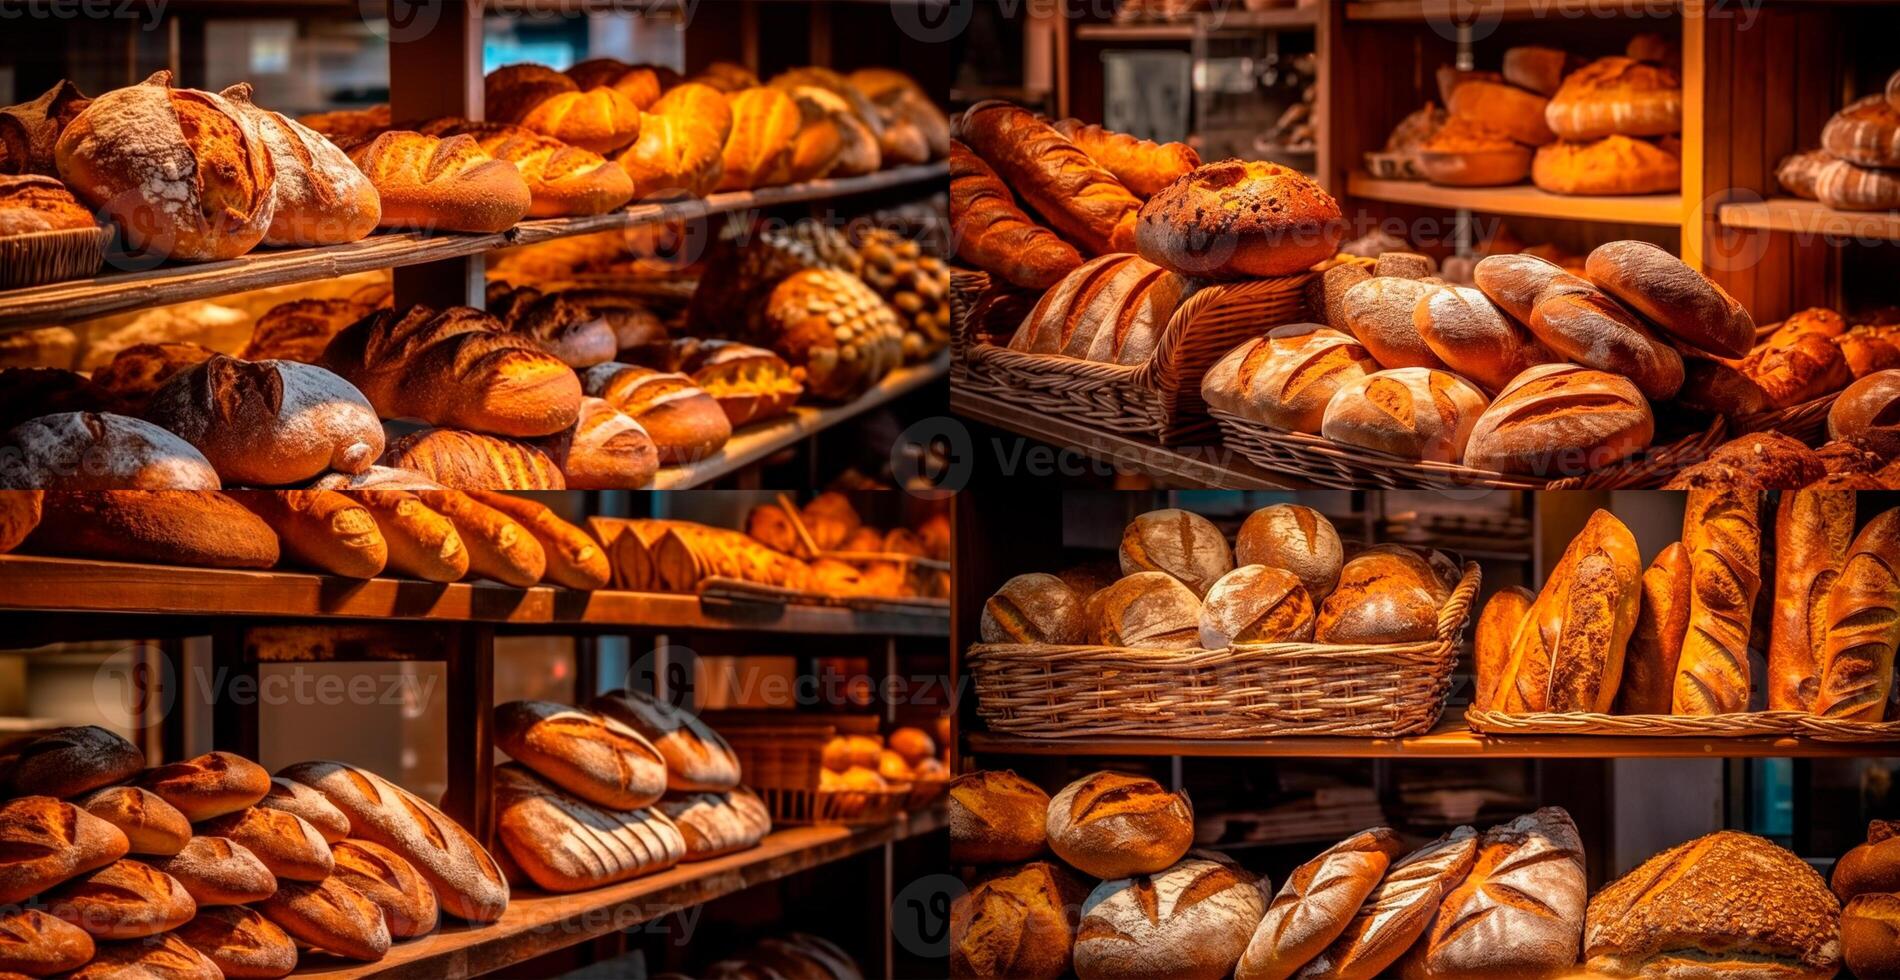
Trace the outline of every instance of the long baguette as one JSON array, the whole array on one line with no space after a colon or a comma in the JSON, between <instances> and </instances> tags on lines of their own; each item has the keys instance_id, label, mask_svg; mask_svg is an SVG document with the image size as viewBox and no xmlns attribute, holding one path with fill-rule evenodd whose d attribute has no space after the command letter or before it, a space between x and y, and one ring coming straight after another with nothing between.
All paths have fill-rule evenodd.
<instances>
[{"instance_id":1,"label":"long baguette","mask_svg":"<svg viewBox=\"0 0 1900 980\"><path fill-rule=\"evenodd\" d=\"M1857 535L1828 598L1825 639L1820 651L1819 688L1812 710L1817 714L1851 720L1882 721L1892 685L1896 646L1900 641L1900 508L1880 514Z\"/></svg>"},{"instance_id":2,"label":"long baguette","mask_svg":"<svg viewBox=\"0 0 1900 980\"><path fill-rule=\"evenodd\" d=\"M1625 662L1625 669L1617 705L1620 714L1670 714L1676 674L1687 629L1690 603L1690 565L1688 555L1680 542L1674 542L1659 552L1643 575L1641 604Z\"/></svg>"},{"instance_id":3,"label":"long baguette","mask_svg":"<svg viewBox=\"0 0 1900 980\"><path fill-rule=\"evenodd\" d=\"M1181 176L1200 166L1199 154L1186 144L1175 142L1162 144L1070 118L1054 122L1054 127L1142 199L1152 197Z\"/></svg>"},{"instance_id":4,"label":"long baguette","mask_svg":"<svg viewBox=\"0 0 1900 980\"><path fill-rule=\"evenodd\" d=\"M961 142L951 142L950 152L952 228L958 256L972 265L1025 288L1046 289L1083 263L1075 248L1018 208L1012 193L994 171Z\"/></svg>"},{"instance_id":5,"label":"long baguette","mask_svg":"<svg viewBox=\"0 0 1900 980\"><path fill-rule=\"evenodd\" d=\"M1124 185L1043 119L1024 109L998 100L975 103L960 119L958 137L989 164L1025 202L1067 238L1094 255L1133 251L1136 219L1142 203Z\"/></svg>"},{"instance_id":6,"label":"long baguette","mask_svg":"<svg viewBox=\"0 0 1900 980\"><path fill-rule=\"evenodd\" d=\"M1853 491L1801 490L1782 493L1776 519L1776 585L1771 637L1767 660L1769 709L1812 711L1819 685L1819 661L1828 626L1828 599L1854 540L1855 495Z\"/></svg>"},{"instance_id":7,"label":"long baguette","mask_svg":"<svg viewBox=\"0 0 1900 980\"><path fill-rule=\"evenodd\" d=\"M668 528L650 546L662 591L694 593L705 578L722 577L802 591L809 586L809 568L803 561L775 552L737 531L691 524L682 524Z\"/></svg>"},{"instance_id":8,"label":"long baguette","mask_svg":"<svg viewBox=\"0 0 1900 980\"><path fill-rule=\"evenodd\" d=\"M1688 626L1675 679L1672 708L1676 715L1708 715L1747 711L1751 686L1748 646L1752 609L1760 584L1759 498L1756 490L1690 490L1687 500L1682 541L1690 556L1691 584Z\"/></svg>"},{"instance_id":9,"label":"long baguette","mask_svg":"<svg viewBox=\"0 0 1900 980\"><path fill-rule=\"evenodd\" d=\"M1621 680L1626 649L1637 615L1641 560L1633 537L1625 525L1607 511L1597 510L1568 547L1514 636L1511 655L1491 699L1490 709L1512 713L1553 712L1605 712L1612 706Z\"/></svg>"}]
</instances>

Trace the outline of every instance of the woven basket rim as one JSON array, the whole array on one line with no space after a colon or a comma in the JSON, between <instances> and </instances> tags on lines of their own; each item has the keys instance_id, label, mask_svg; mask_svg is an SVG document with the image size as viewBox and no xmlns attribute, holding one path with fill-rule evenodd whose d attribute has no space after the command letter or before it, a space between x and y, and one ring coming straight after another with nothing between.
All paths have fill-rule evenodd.
<instances>
[{"instance_id":1,"label":"woven basket rim","mask_svg":"<svg viewBox=\"0 0 1900 980\"><path fill-rule=\"evenodd\" d=\"M1468 727L1475 732L1494 737L1543 734L1588 737L1640 736L1645 737L1767 737L1797 734L1805 713L1790 711L1739 712L1702 716L1663 714L1615 714L1592 712L1541 712L1515 713L1467 708L1463 715Z\"/></svg>"},{"instance_id":2,"label":"woven basket rim","mask_svg":"<svg viewBox=\"0 0 1900 980\"><path fill-rule=\"evenodd\" d=\"M1823 741L1864 742L1900 742L1900 720L1873 722L1834 718L1809 714L1803 714L1798 722L1800 734Z\"/></svg>"}]
</instances>

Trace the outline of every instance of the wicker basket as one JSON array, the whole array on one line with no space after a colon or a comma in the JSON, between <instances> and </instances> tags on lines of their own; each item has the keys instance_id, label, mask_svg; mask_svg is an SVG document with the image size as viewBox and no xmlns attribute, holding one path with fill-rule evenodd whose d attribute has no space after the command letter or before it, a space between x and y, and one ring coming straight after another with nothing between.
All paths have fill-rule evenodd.
<instances>
[{"instance_id":1,"label":"wicker basket","mask_svg":"<svg viewBox=\"0 0 1900 980\"><path fill-rule=\"evenodd\" d=\"M111 234L110 229L96 228L36 232L0 237L0 289L11 289L91 277L100 271Z\"/></svg>"},{"instance_id":2,"label":"wicker basket","mask_svg":"<svg viewBox=\"0 0 1900 980\"><path fill-rule=\"evenodd\" d=\"M1441 610L1433 640L1379 645L1333 645L1310 643L1239 644L1224 650L1159 651L1097 646L983 644L972 647L969 658L980 715L992 731L1043 738L1129 736L1217 739L1301 735L1392 737L1428 732L1439 720L1457 658L1457 645L1481 580L1477 563L1467 563L1460 581Z\"/></svg>"},{"instance_id":3,"label":"wicker basket","mask_svg":"<svg viewBox=\"0 0 1900 980\"><path fill-rule=\"evenodd\" d=\"M1614 489L1661 487L1679 469L1702 459L1724 439L1724 422L1716 418L1710 428L1580 477L1549 480L1523 475L1498 473L1460 465L1407 459L1353 446L1340 445L1317 435L1284 431L1216 409L1209 410L1225 434L1225 444L1262 469L1292 476L1319 486L1339 489L1482 488L1517 490Z\"/></svg>"},{"instance_id":4,"label":"wicker basket","mask_svg":"<svg viewBox=\"0 0 1900 980\"><path fill-rule=\"evenodd\" d=\"M990 339L1013 332L1029 310L1005 299L995 290L978 302L962 325L965 335L959 350L965 366L958 385L1031 409L1110 431L1154 438L1164 445L1185 444L1210 434L1214 425L1200 396L1201 379L1214 362L1241 343L1278 324L1297 321L1304 314L1306 275L1205 285L1177 308L1148 360L1140 365L1108 364L1064 356L1013 351Z\"/></svg>"},{"instance_id":5,"label":"wicker basket","mask_svg":"<svg viewBox=\"0 0 1900 980\"><path fill-rule=\"evenodd\" d=\"M1799 717L1799 734L1818 741L1845 743L1900 743L1900 721L1866 722L1803 714Z\"/></svg>"},{"instance_id":6,"label":"wicker basket","mask_svg":"<svg viewBox=\"0 0 1900 980\"><path fill-rule=\"evenodd\" d=\"M1681 737L1725 738L1763 736L1783 736L1796 734L1805 715L1800 712L1776 711L1699 716L1646 714L1622 715L1582 712L1569 713L1547 712L1515 714L1467 709L1464 720L1472 731L1491 736L1544 735Z\"/></svg>"},{"instance_id":7,"label":"wicker basket","mask_svg":"<svg viewBox=\"0 0 1900 980\"><path fill-rule=\"evenodd\" d=\"M1737 435L1771 431L1791 436L1809 445L1817 445L1827 440L1827 418L1840 391L1835 391L1809 401L1786 408L1734 418L1731 423Z\"/></svg>"},{"instance_id":8,"label":"wicker basket","mask_svg":"<svg viewBox=\"0 0 1900 980\"><path fill-rule=\"evenodd\" d=\"M765 803L776 825L810 824L860 826L888 823L903 811L914 790L913 783L892 784L886 792L820 792L823 747L832 738L841 734L875 734L875 721L867 718L864 731L842 731L849 723L835 719L779 724L722 724L721 731L738 758L745 781Z\"/></svg>"}]
</instances>

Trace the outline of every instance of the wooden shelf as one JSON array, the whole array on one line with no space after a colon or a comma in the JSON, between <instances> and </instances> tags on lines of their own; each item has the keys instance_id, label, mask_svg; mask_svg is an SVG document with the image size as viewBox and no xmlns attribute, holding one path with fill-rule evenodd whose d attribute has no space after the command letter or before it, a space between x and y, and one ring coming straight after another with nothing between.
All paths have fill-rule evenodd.
<instances>
[{"instance_id":1,"label":"wooden shelf","mask_svg":"<svg viewBox=\"0 0 1900 980\"><path fill-rule=\"evenodd\" d=\"M638 925L673 912L824 865L904 839L936 832L946 824L940 807L891 824L870 828L798 827L772 832L756 848L703 862L679 865L660 873L600 889L560 895L526 891L512 898L501 920L483 927L457 923L415 940L393 944L384 960L374 963L350 963L310 954L293 976L337 980L469 977L504 969L540 955Z\"/></svg>"},{"instance_id":2,"label":"wooden shelf","mask_svg":"<svg viewBox=\"0 0 1900 980\"><path fill-rule=\"evenodd\" d=\"M260 249L234 259L207 263L168 265L145 271L105 273L95 277L0 292L0 331L59 323L279 285L333 278L368 270L408 266L480 254L498 249L600 231L857 194L947 180L947 163L903 167L860 177L821 180L754 191L713 194L707 198L635 205L603 215L527 220L499 234L395 232L378 234L348 245L295 249Z\"/></svg>"},{"instance_id":3,"label":"wooden shelf","mask_svg":"<svg viewBox=\"0 0 1900 980\"><path fill-rule=\"evenodd\" d=\"M1195 29L1191 21L1143 24L1088 23L1076 26L1074 35L1077 40L1099 42L1144 43L1187 42L1193 38Z\"/></svg>"},{"instance_id":4,"label":"wooden shelf","mask_svg":"<svg viewBox=\"0 0 1900 980\"><path fill-rule=\"evenodd\" d=\"M690 465L661 468L650 489L661 490L688 489L704 485L757 462L812 435L924 387L942 381L949 373L949 355L946 350L930 361L897 370L850 404L831 406L798 406L787 416L742 428L716 453Z\"/></svg>"},{"instance_id":5,"label":"wooden shelf","mask_svg":"<svg viewBox=\"0 0 1900 980\"><path fill-rule=\"evenodd\" d=\"M1137 472L1177 482L1199 489L1295 489L1301 484L1254 466L1222 445L1163 447L1153 442L1093 428L959 388L952 383L950 403L952 414L1002 429L1109 463L1119 470ZM988 466L1022 459L1017 453L998 450L995 454L979 447L972 465ZM1031 474L1002 472L1004 476L1020 477Z\"/></svg>"},{"instance_id":6,"label":"wooden shelf","mask_svg":"<svg viewBox=\"0 0 1900 980\"><path fill-rule=\"evenodd\" d=\"M1608 13L1620 13L1626 16L1654 16L1656 11L1665 7L1679 13L1682 0L1348 0L1345 13L1349 20L1376 21L1419 21L1438 18L1467 17L1474 11L1483 16L1495 15L1511 19L1549 17L1601 17Z\"/></svg>"},{"instance_id":7,"label":"wooden shelf","mask_svg":"<svg viewBox=\"0 0 1900 980\"><path fill-rule=\"evenodd\" d=\"M1470 188L1443 187L1422 181L1379 179L1357 171L1348 180L1348 192L1351 196L1384 202L1469 210L1491 214L1680 227L1683 203L1679 195L1666 194L1627 196L1570 196L1550 194L1526 183L1504 187Z\"/></svg>"},{"instance_id":8,"label":"wooden shelf","mask_svg":"<svg viewBox=\"0 0 1900 980\"><path fill-rule=\"evenodd\" d=\"M603 632L624 629L742 630L785 633L948 636L948 613L879 606L871 609L728 601L707 597L607 590L590 592L542 586L524 590L488 582L437 583L385 577L357 580L291 571L253 571L183 567L26 555L0 555L0 611L31 613L75 613L181 617L204 633L203 616L274 617L293 619L358 619L488 623L552 631Z\"/></svg>"},{"instance_id":9,"label":"wooden shelf","mask_svg":"<svg viewBox=\"0 0 1900 980\"><path fill-rule=\"evenodd\" d=\"M1428 734L1394 739L1333 736L1295 736L1224 741L1141 737L1046 739L973 732L965 737L970 752L1012 755L1365 758L1451 759L1456 758L1648 758L1877 757L1885 753L1900 757L1900 742L1887 746L1824 742L1798 737L1710 738L1613 736L1485 736L1471 732L1460 719L1447 718Z\"/></svg>"},{"instance_id":10,"label":"wooden shelf","mask_svg":"<svg viewBox=\"0 0 1900 980\"><path fill-rule=\"evenodd\" d=\"M1872 212L1843 211L1830 208L1818 202L1796 198L1772 198L1763 202L1722 204L1718 212L1718 221L1724 226L1789 232L1814 236L1846 237L1874 240L1900 241L1900 211Z\"/></svg>"},{"instance_id":11,"label":"wooden shelf","mask_svg":"<svg viewBox=\"0 0 1900 980\"><path fill-rule=\"evenodd\" d=\"M1317 26L1321 8L1317 6L1265 9L1256 11L1236 10L1197 15L1207 31L1242 30L1311 29Z\"/></svg>"}]
</instances>

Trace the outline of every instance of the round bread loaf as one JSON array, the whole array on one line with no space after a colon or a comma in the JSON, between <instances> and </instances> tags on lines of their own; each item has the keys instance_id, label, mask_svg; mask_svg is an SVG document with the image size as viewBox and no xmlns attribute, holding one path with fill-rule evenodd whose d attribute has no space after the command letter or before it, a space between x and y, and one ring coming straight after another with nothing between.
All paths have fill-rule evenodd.
<instances>
[{"instance_id":1,"label":"round bread loaf","mask_svg":"<svg viewBox=\"0 0 1900 980\"><path fill-rule=\"evenodd\" d=\"M1456 86L1447 104L1447 111L1455 118L1475 120L1497 129L1515 142L1535 147L1554 142L1557 137L1546 121L1545 115L1550 100L1542 95L1509 84L1483 79L1474 79Z\"/></svg>"},{"instance_id":2,"label":"round bread loaf","mask_svg":"<svg viewBox=\"0 0 1900 980\"><path fill-rule=\"evenodd\" d=\"M95 946L90 935L73 925L37 909L19 908L0 912L0 973L24 974L31 977L50 976L78 968L93 958Z\"/></svg>"},{"instance_id":3,"label":"round bread loaf","mask_svg":"<svg viewBox=\"0 0 1900 980\"><path fill-rule=\"evenodd\" d=\"M1586 273L1591 281L1671 336L1696 349L1729 357L1745 356L1754 344L1755 324L1746 310L1719 286L1664 249L1647 242L1628 240L1603 244L1592 251L1586 261Z\"/></svg>"},{"instance_id":4,"label":"round bread loaf","mask_svg":"<svg viewBox=\"0 0 1900 980\"><path fill-rule=\"evenodd\" d=\"M1323 951L1349 924L1367 896L1376 888L1390 863L1404 852L1399 836L1387 827L1377 827L1347 838L1295 869L1269 904L1237 966L1234 980L1284 980Z\"/></svg>"},{"instance_id":5,"label":"round bread loaf","mask_svg":"<svg viewBox=\"0 0 1900 980\"><path fill-rule=\"evenodd\" d=\"M1544 296L1534 309L1528 323L1532 333L1553 352L1577 364L1626 376L1651 400L1668 400L1682 385L1684 370L1681 355L1607 295L1594 291Z\"/></svg>"},{"instance_id":6,"label":"round bread loaf","mask_svg":"<svg viewBox=\"0 0 1900 980\"><path fill-rule=\"evenodd\" d=\"M495 706L495 746L562 788L586 800L611 809L635 810L658 801L667 788L667 766L664 758L651 742L624 724L589 710L569 707L546 701L515 701Z\"/></svg>"},{"instance_id":7,"label":"round bread loaf","mask_svg":"<svg viewBox=\"0 0 1900 980\"><path fill-rule=\"evenodd\" d=\"M120 860L128 851L127 838L117 827L74 806L45 796L30 796L13 799L0 806L0 853L9 857L0 863L0 905L15 905L69 879Z\"/></svg>"},{"instance_id":8,"label":"round bread loaf","mask_svg":"<svg viewBox=\"0 0 1900 980\"><path fill-rule=\"evenodd\" d=\"M327 843L316 829L300 817L284 810L251 806L244 810L211 819L198 825L199 832L206 835L225 838L249 850L279 879L317 881L328 877L333 869L333 858Z\"/></svg>"},{"instance_id":9,"label":"round bread loaf","mask_svg":"<svg viewBox=\"0 0 1900 980\"><path fill-rule=\"evenodd\" d=\"M1414 327L1431 351L1453 371L1489 391L1500 391L1527 368L1555 360L1555 356L1519 325L1505 316L1480 289L1471 287L1453 286L1431 291L1421 298L1413 310Z\"/></svg>"},{"instance_id":10,"label":"round bread loaf","mask_svg":"<svg viewBox=\"0 0 1900 980\"><path fill-rule=\"evenodd\" d=\"M1782 345L1760 348L1739 363L1739 369L1762 388L1775 408L1789 408L1841 390L1853 381L1852 372L1840 347L1825 337L1815 334L1803 334Z\"/></svg>"},{"instance_id":11,"label":"round bread loaf","mask_svg":"<svg viewBox=\"0 0 1900 980\"><path fill-rule=\"evenodd\" d=\"M216 354L204 362L176 374L153 394L144 416L194 445L226 480L240 484L279 485L301 483L328 471L356 473L366 470L384 451L384 434L375 409L353 385L324 368L291 361L243 361Z\"/></svg>"},{"instance_id":12,"label":"round bread loaf","mask_svg":"<svg viewBox=\"0 0 1900 980\"><path fill-rule=\"evenodd\" d=\"M1401 547L1378 547L1359 554L1342 567L1339 584L1320 607L1315 633L1316 642L1338 644L1387 644L1429 640L1436 635L1438 609L1447 596L1444 583L1428 562L1415 552Z\"/></svg>"},{"instance_id":13,"label":"round bread loaf","mask_svg":"<svg viewBox=\"0 0 1900 980\"><path fill-rule=\"evenodd\" d=\"M1876 820L1870 822L1866 842L1852 848L1834 865L1830 887L1843 903L1861 894L1876 892L1900 893L1900 822Z\"/></svg>"},{"instance_id":14,"label":"round bread loaf","mask_svg":"<svg viewBox=\"0 0 1900 980\"><path fill-rule=\"evenodd\" d=\"M162 980L223 980L224 976L217 965L173 932L141 940L99 943L92 960L85 966L66 976L66 980L122 980L127 977L156 977Z\"/></svg>"},{"instance_id":15,"label":"round bread loaf","mask_svg":"<svg viewBox=\"0 0 1900 980\"><path fill-rule=\"evenodd\" d=\"M31 418L11 428L0 441L0 488L60 490L188 490L217 489L221 484L216 470L196 448L163 428L143 420L104 412L66 412Z\"/></svg>"},{"instance_id":16,"label":"round bread loaf","mask_svg":"<svg viewBox=\"0 0 1900 980\"><path fill-rule=\"evenodd\" d=\"M953 864L996 864L1031 860L1043 854L1046 847L1045 827L1049 802L1048 793L1009 770L971 772L951 780L947 793L947 808L950 843L950 858Z\"/></svg>"},{"instance_id":17,"label":"round bread loaf","mask_svg":"<svg viewBox=\"0 0 1900 980\"><path fill-rule=\"evenodd\" d=\"M386 954L390 944L390 934L381 908L337 878L332 877L319 882L290 881L282 883L277 892L255 906L263 916L297 940L346 958L374 962Z\"/></svg>"},{"instance_id":18,"label":"round bread loaf","mask_svg":"<svg viewBox=\"0 0 1900 980\"><path fill-rule=\"evenodd\" d=\"M1221 980L1234 968L1266 909L1262 883L1230 863L1192 857L1156 874L1103 882L1087 898L1073 953L1075 971L1080 980L1125 980L1144 977L1165 977L1186 980Z\"/></svg>"},{"instance_id":19,"label":"round bread loaf","mask_svg":"<svg viewBox=\"0 0 1900 980\"><path fill-rule=\"evenodd\" d=\"M233 753L214 751L192 759L151 769L140 777L138 784L164 799L195 823L249 808L259 802L270 790L270 774L259 765Z\"/></svg>"},{"instance_id":20,"label":"round bread loaf","mask_svg":"<svg viewBox=\"0 0 1900 980\"><path fill-rule=\"evenodd\" d=\"M1148 261L1182 275L1205 279L1267 278L1296 275L1333 256L1346 230L1338 202L1308 176L1279 164L1231 159L1203 166L1177 179L1142 205L1136 224L1136 251Z\"/></svg>"},{"instance_id":21,"label":"round bread loaf","mask_svg":"<svg viewBox=\"0 0 1900 980\"><path fill-rule=\"evenodd\" d=\"M117 734L98 726L87 725L59 729L28 741L15 755L9 787L13 794L23 796L40 795L64 798L78 796L96 788L117 783L131 776L144 767L144 756L133 744Z\"/></svg>"},{"instance_id":22,"label":"round bread loaf","mask_svg":"<svg viewBox=\"0 0 1900 980\"><path fill-rule=\"evenodd\" d=\"M1535 255L1523 253L1505 253L1485 256L1473 268L1474 283L1490 299L1519 323L1528 323L1538 302L1547 295L1590 292L1594 290L1589 282L1569 273L1554 263Z\"/></svg>"},{"instance_id":23,"label":"round bread loaf","mask_svg":"<svg viewBox=\"0 0 1900 980\"><path fill-rule=\"evenodd\" d=\"M82 929L98 939L137 939L169 931L189 920L196 912L195 902L177 879L136 860L122 859L84 876L67 882L43 895L49 913Z\"/></svg>"},{"instance_id":24,"label":"round bread loaf","mask_svg":"<svg viewBox=\"0 0 1900 980\"><path fill-rule=\"evenodd\" d=\"M92 793L74 802L85 811L118 827L127 837L130 853L161 856L177 854L192 837L192 828L184 815L155 794L135 786L112 786Z\"/></svg>"},{"instance_id":25,"label":"round bread loaf","mask_svg":"<svg viewBox=\"0 0 1900 980\"><path fill-rule=\"evenodd\" d=\"M1286 570L1297 577L1315 605L1322 602L1337 584L1343 557L1343 548L1335 528L1325 516L1310 507L1283 503L1257 509L1243 522L1235 540L1235 558L1238 565L1263 565Z\"/></svg>"},{"instance_id":26,"label":"round bread loaf","mask_svg":"<svg viewBox=\"0 0 1900 980\"><path fill-rule=\"evenodd\" d=\"M177 930L175 936L210 959L228 980L267 980L288 975L298 964L297 948L289 935L254 910L239 905L199 910L195 917Z\"/></svg>"},{"instance_id":27,"label":"round bread loaf","mask_svg":"<svg viewBox=\"0 0 1900 980\"><path fill-rule=\"evenodd\" d=\"M589 708L633 730L651 742L665 760L667 768L667 789L674 792L723 791L738 785L741 775L738 760L727 741L697 716L642 692L622 689L598 696L589 703Z\"/></svg>"},{"instance_id":28,"label":"round bread loaf","mask_svg":"<svg viewBox=\"0 0 1900 980\"><path fill-rule=\"evenodd\" d=\"M1814 177L1813 196L1826 206L1841 210L1866 211L1882 211L1900 208L1900 176L1892 169L1865 167L1837 158L1819 168Z\"/></svg>"},{"instance_id":29,"label":"round bread loaf","mask_svg":"<svg viewBox=\"0 0 1900 980\"><path fill-rule=\"evenodd\" d=\"M336 144L296 121L252 103L252 85L240 82L219 93L234 107L249 116L272 161L274 206L262 244L277 246L344 244L362 239L375 229L382 213L377 191Z\"/></svg>"},{"instance_id":30,"label":"round bread loaf","mask_svg":"<svg viewBox=\"0 0 1900 980\"><path fill-rule=\"evenodd\" d=\"M1822 147L1840 159L1865 167L1893 168L1900 167L1900 110L1888 102L1885 96L1877 93L1863 97L1844 107L1831 117L1822 130Z\"/></svg>"},{"instance_id":31,"label":"round bread loaf","mask_svg":"<svg viewBox=\"0 0 1900 980\"><path fill-rule=\"evenodd\" d=\"M1877 978L1900 975L1900 895L1888 893L1870 893L1855 897L1842 909L1840 925L1843 959L1855 977Z\"/></svg>"},{"instance_id":32,"label":"round bread loaf","mask_svg":"<svg viewBox=\"0 0 1900 980\"><path fill-rule=\"evenodd\" d=\"M998 977L1020 978L1024 980L1056 980L1068 973L1077 919L1088 890L1079 878L1058 864L1040 861L993 874L953 901L951 909L949 975L956 980Z\"/></svg>"},{"instance_id":33,"label":"round bread loaf","mask_svg":"<svg viewBox=\"0 0 1900 980\"><path fill-rule=\"evenodd\" d=\"M1328 404L1321 430L1323 437L1338 443L1365 448L1409 459L1455 463L1462 459L1469 433L1487 402L1482 392L1462 377L1420 366L1381 371L1342 387Z\"/></svg>"},{"instance_id":34,"label":"round bread loaf","mask_svg":"<svg viewBox=\"0 0 1900 980\"><path fill-rule=\"evenodd\" d=\"M1546 121L1557 136L1567 140L1591 140L1617 134L1629 136L1660 136L1680 132L1682 125L1681 81L1674 71L1666 67L1621 56L1604 57L1568 75L1546 109Z\"/></svg>"},{"instance_id":35,"label":"round bread loaf","mask_svg":"<svg viewBox=\"0 0 1900 980\"><path fill-rule=\"evenodd\" d=\"M1368 350L1349 334L1317 324L1285 324L1233 349L1209 370L1200 387L1207 405L1246 419L1259 421L1285 431L1318 434L1326 403L1341 385L1380 369Z\"/></svg>"},{"instance_id":36,"label":"round bread loaf","mask_svg":"<svg viewBox=\"0 0 1900 980\"><path fill-rule=\"evenodd\" d=\"M1125 577L1093 594L1085 601L1084 610L1089 642L1108 646L1160 650L1185 650L1194 648L1198 641L1201 603L1192 590L1166 572L1139 572Z\"/></svg>"},{"instance_id":37,"label":"round bread loaf","mask_svg":"<svg viewBox=\"0 0 1900 980\"><path fill-rule=\"evenodd\" d=\"M1184 789L1171 794L1153 779L1103 770L1072 782L1052 798L1047 806L1045 830L1051 850L1071 866L1097 878L1112 879L1161 871L1178 861L1194 840L1193 808Z\"/></svg>"},{"instance_id":38,"label":"round bread loaf","mask_svg":"<svg viewBox=\"0 0 1900 980\"><path fill-rule=\"evenodd\" d=\"M1082 598L1058 577L1042 573L1030 573L1009 578L985 603L979 625L979 637L986 643L1027 643L1069 645L1081 643L1087 633Z\"/></svg>"},{"instance_id":39,"label":"round bread loaf","mask_svg":"<svg viewBox=\"0 0 1900 980\"><path fill-rule=\"evenodd\" d=\"M380 908L393 938L406 938L424 935L434 930L440 916L435 892L409 862L388 848L367 840L347 839L332 846L335 863L333 878L357 891Z\"/></svg>"},{"instance_id":40,"label":"round bread loaf","mask_svg":"<svg viewBox=\"0 0 1900 980\"><path fill-rule=\"evenodd\" d=\"M1886 370L1870 374L1848 385L1836 398L1828 414L1828 432L1831 440L1853 439L1869 450L1888 458L1900 455L1900 370Z\"/></svg>"},{"instance_id":41,"label":"round bread loaf","mask_svg":"<svg viewBox=\"0 0 1900 980\"><path fill-rule=\"evenodd\" d=\"M152 867L171 876L181 884L199 907L237 905L259 901L274 893L278 886L276 878L257 855L244 846L224 837L200 835L193 837L177 854L149 860Z\"/></svg>"},{"instance_id":42,"label":"round bread loaf","mask_svg":"<svg viewBox=\"0 0 1900 980\"><path fill-rule=\"evenodd\" d=\"M1299 579L1292 572L1262 565L1246 565L1235 569L1217 581L1210 589L1202 607L1199 629L1200 647L1210 650L1221 650L1236 642L1261 643L1290 641L1305 642L1311 639L1315 616L1314 605Z\"/></svg>"},{"instance_id":43,"label":"round bread loaf","mask_svg":"<svg viewBox=\"0 0 1900 980\"><path fill-rule=\"evenodd\" d=\"M1393 277L1373 277L1351 287L1342 298L1341 308L1344 324L1381 366L1387 369L1412 367L1442 369L1446 365L1432 350L1417 329L1414 311L1427 296L1443 287L1425 281Z\"/></svg>"},{"instance_id":44,"label":"round bread loaf","mask_svg":"<svg viewBox=\"0 0 1900 980\"><path fill-rule=\"evenodd\" d=\"M1465 465L1492 471L1550 476L1583 475L1634 455L1650 445L1655 426L1650 406L1627 378L1570 364L1544 364L1525 371L1503 389L1477 419L1465 450Z\"/></svg>"},{"instance_id":45,"label":"round bread loaf","mask_svg":"<svg viewBox=\"0 0 1900 980\"><path fill-rule=\"evenodd\" d=\"M1669 149L1648 141L1619 135L1614 135L1590 142L1561 141L1539 148L1532 162L1531 177L1537 188L1553 193L1571 195L1634 195L1673 192L1680 188L1681 159Z\"/></svg>"},{"instance_id":46,"label":"round bread loaf","mask_svg":"<svg viewBox=\"0 0 1900 980\"><path fill-rule=\"evenodd\" d=\"M1182 582L1197 596L1204 596L1214 581L1233 568L1232 555L1224 534L1210 521L1194 513L1170 508L1137 515L1125 528L1119 548L1119 561L1124 576L1147 571L1165 572Z\"/></svg>"}]
</instances>

